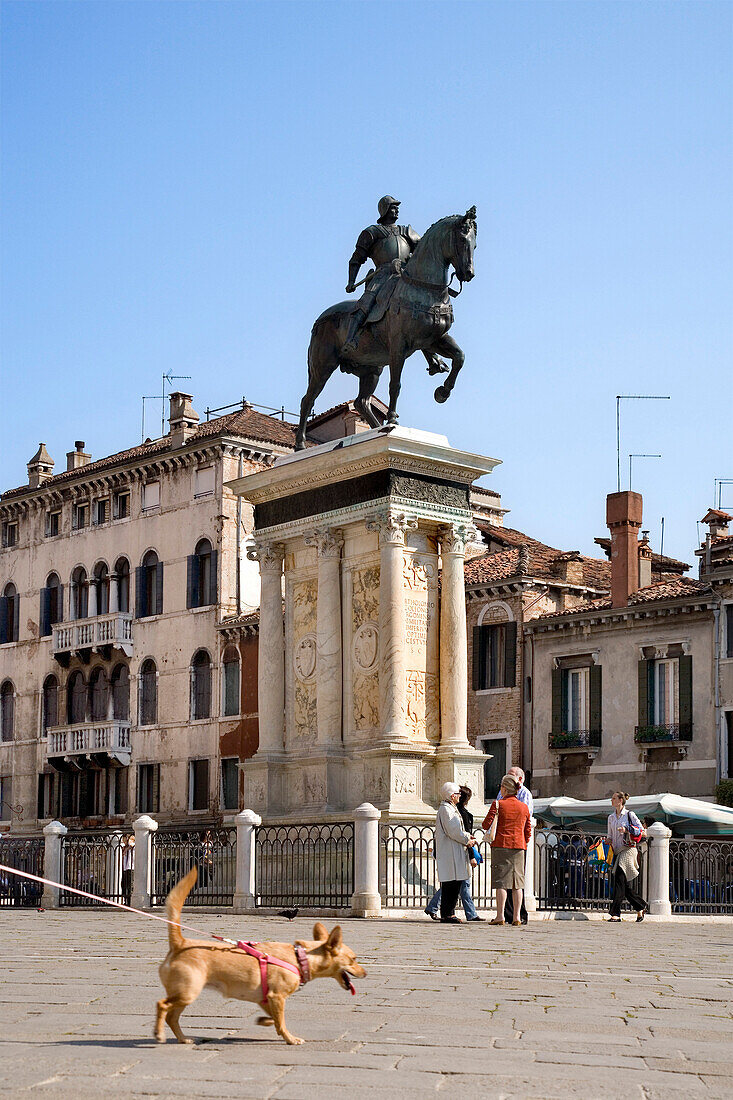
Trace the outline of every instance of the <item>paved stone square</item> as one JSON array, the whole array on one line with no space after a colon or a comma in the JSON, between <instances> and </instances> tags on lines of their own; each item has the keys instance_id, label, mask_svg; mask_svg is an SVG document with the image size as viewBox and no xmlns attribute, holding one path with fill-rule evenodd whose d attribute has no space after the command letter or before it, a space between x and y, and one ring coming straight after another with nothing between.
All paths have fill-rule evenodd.
<instances>
[{"instance_id":1,"label":"paved stone square","mask_svg":"<svg viewBox=\"0 0 733 1100\"><path fill-rule=\"evenodd\" d=\"M112 1095L119 1098L240 1097L277 1100L394 1097L405 1100L437 1094L470 1097L563 1098L571 1097L664 1100L733 1096L732 922L720 921L608 925L595 921L535 921L523 930L479 924L457 928L421 920L342 921L345 937L369 971L353 999L331 981L316 981L288 1000L287 1021L291 1030L308 1041L301 1047L287 1047L273 1032L254 1025L255 1007L206 991L182 1017L183 1030L200 1041L193 1048L152 1042L154 1006L161 992L156 969L168 946L164 925L117 913L0 911L0 955L4 980L0 992L0 1084L14 1096L27 1094L74 1100ZM187 911L184 921L230 936L291 941L310 934L311 919L253 918Z\"/></svg>"}]
</instances>

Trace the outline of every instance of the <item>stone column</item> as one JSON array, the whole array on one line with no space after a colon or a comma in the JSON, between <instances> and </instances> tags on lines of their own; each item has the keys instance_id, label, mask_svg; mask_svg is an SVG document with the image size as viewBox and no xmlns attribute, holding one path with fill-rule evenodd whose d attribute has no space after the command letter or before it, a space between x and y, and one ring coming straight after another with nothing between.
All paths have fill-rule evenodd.
<instances>
[{"instance_id":1,"label":"stone column","mask_svg":"<svg viewBox=\"0 0 733 1100\"><path fill-rule=\"evenodd\" d=\"M88 600L87 617L97 617L97 594L98 596L97 584L95 580L91 579L88 583Z\"/></svg>"},{"instance_id":2,"label":"stone column","mask_svg":"<svg viewBox=\"0 0 733 1100\"><path fill-rule=\"evenodd\" d=\"M536 819L531 817L532 834L526 851L525 866L525 886L524 895L525 907L528 913L537 911L537 902L535 894L535 849Z\"/></svg>"},{"instance_id":3,"label":"stone column","mask_svg":"<svg viewBox=\"0 0 733 1100\"><path fill-rule=\"evenodd\" d=\"M464 571L465 548L474 531L470 526L455 524L441 533L441 556L442 560L440 618L440 668L441 748L461 749L468 745L467 732L467 638Z\"/></svg>"},{"instance_id":4,"label":"stone column","mask_svg":"<svg viewBox=\"0 0 733 1100\"><path fill-rule=\"evenodd\" d=\"M52 821L44 827L44 877L58 883L62 883L62 862L61 839L67 832L67 827L58 821ZM57 886L44 885L42 900L43 907L49 909L59 908L59 897L60 891Z\"/></svg>"},{"instance_id":5,"label":"stone column","mask_svg":"<svg viewBox=\"0 0 733 1100\"><path fill-rule=\"evenodd\" d=\"M110 573L109 578L109 610L111 614L117 613L119 610L119 590L118 586L119 578L116 573Z\"/></svg>"},{"instance_id":6,"label":"stone column","mask_svg":"<svg viewBox=\"0 0 733 1100\"><path fill-rule=\"evenodd\" d=\"M259 751L283 753L284 747L285 680L282 577L284 553L284 545L275 543L265 543L248 550L248 558L259 561L261 582L260 616L258 658Z\"/></svg>"},{"instance_id":7,"label":"stone column","mask_svg":"<svg viewBox=\"0 0 733 1100\"><path fill-rule=\"evenodd\" d=\"M417 520L390 511L376 519L367 521L366 528L379 531L380 554L379 628L380 640L380 725L383 738L390 741L409 741L405 731L406 701L404 563L405 531L417 528Z\"/></svg>"},{"instance_id":8,"label":"stone column","mask_svg":"<svg viewBox=\"0 0 733 1100\"><path fill-rule=\"evenodd\" d=\"M304 538L307 545L316 547L318 559L318 575L316 644L317 660L316 670L317 684L317 724L319 745L341 744L342 708L342 628L340 560L343 540L337 531L322 530Z\"/></svg>"},{"instance_id":9,"label":"stone column","mask_svg":"<svg viewBox=\"0 0 733 1100\"><path fill-rule=\"evenodd\" d=\"M364 803L354 810L355 825L354 842L354 875L355 891L351 898L352 915L360 917L378 916L381 911L381 897L379 887L379 821L382 813L370 803Z\"/></svg>"},{"instance_id":10,"label":"stone column","mask_svg":"<svg viewBox=\"0 0 733 1100\"><path fill-rule=\"evenodd\" d=\"M647 900L650 914L668 917L672 915L670 896L670 868L669 853L671 830L661 822L655 822L646 830L650 841L648 848L648 891Z\"/></svg>"},{"instance_id":11,"label":"stone column","mask_svg":"<svg viewBox=\"0 0 733 1100\"><path fill-rule=\"evenodd\" d=\"M133 907L143 909L151 908L152 870L152 851L151 834L158 830L158 822L148 815L142 815L133 822L133 826L135 838L135 850L133 876L133 889L131 903Z\"/></svg>"},{"instance_id":12,"label":"stone column","mask_svg":"<svg viewBox=\"0 0 733 1100\"><path fill-rule=\"evenodd\" d=\"M262 823L261 817L251 810L245 809L235 817L237 832L236 865L236 880L233 906L236 913L254 909L256 900L255 895L255 865L256 851L255 847L256 827Z\"/></svg>"}]
</instances>

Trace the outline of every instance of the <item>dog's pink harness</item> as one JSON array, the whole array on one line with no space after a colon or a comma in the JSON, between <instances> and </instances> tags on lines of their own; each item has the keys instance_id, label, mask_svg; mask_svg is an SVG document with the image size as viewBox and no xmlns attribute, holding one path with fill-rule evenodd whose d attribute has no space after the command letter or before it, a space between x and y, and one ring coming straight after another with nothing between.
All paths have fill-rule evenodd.
<instances>
[{"instance_id":1,"label":"dog's pink harness","mask_svg":"<svg viewBox=\"0 0 733 1100\"><path fill-rule=\"evenodd\" d=\"M255 943L247 941L238 941L236 947L258 960L261 974L262 995L261 1006L266 1007L269 992L267 976L267 968L268 964L277 966L295 973L298 977L301 985L310 980L310 968L306 950L301 945L295 945L294 949L298 962L298 966L260 951Z\"/></svg>"}]
</instances>

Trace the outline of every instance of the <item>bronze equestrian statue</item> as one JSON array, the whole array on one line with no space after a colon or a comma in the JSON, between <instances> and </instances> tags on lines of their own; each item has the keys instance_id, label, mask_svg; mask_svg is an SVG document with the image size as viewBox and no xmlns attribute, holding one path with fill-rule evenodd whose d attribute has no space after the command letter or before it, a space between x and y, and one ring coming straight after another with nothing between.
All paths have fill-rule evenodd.
<instances>
[{"instance_id":1,"label":"bronze equestrian statue","mask_svg":"<svg viewBox=\"0 0 733 1100\"><path fill-rule=\"evenodd\" d=\"M463 215L453 215L439 220L420 239L410 226L397 226L399 202L386 195L379 203L380 220L361 234L349 265L348 293L356 289L355 278L363 262L371 257L376 268L359 303L341 302L327 309L314 323L308 353L309 385L301 403L296 449L305 447L306 425L315 401L336 368L357 375L361 382L355 406L372 428L381 425L370 404L382 371L389 364L390 373L388 425L397 423L396 407L405 359L419 349L426 356L429 374L445 369L439 356L443 355L451 360L451 369L444 383L435 389L435 401L446 402L465 359L463 351L447 333L454 319L450 298L461 292L449 287L448 270L452 266L461 285L474 277L473 256L476 240L476 210L474 206Z\"/></svg>"}]
</instances>

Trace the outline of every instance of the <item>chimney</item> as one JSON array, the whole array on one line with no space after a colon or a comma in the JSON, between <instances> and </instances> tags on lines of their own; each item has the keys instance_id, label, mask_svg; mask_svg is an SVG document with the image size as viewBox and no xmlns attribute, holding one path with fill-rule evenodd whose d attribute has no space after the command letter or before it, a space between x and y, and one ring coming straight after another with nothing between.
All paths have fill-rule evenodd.
<instances>
[{"instance_id":1,"label":"chimney","mask_svg":"<svg viewBox=\"0 0 733 1100\"><path fill-rule=\"evenodd\" d=\"M729 529L728 524L733 518L730 514L724 511L716 509L709 509L701 522L708 525L711 539L714 540L720 537L727 537L729 533Z\"/></svg>"},{"instance_id":2,"label":"chimney","mask_svg":"<svg viewBox=\"0 0 733 1100\"><path fill-rule=\"evenodd\" d=\"M36 453L27 464L28 476L28 483L31 488L36 488L50 479L53 475L53 468L55 464L53 460L49 455L45 447L45 443L40 443Z\"/></svg>"},{"instance_id":3,"label":"chimney","mask_svg":"<svg viewBox=\"0 0 733 1100\"><path fill-rule=\"evenodd\" d=\"M83 467L89 464L92 456L84 451L85 445L84 441L77 440L75 443L75 450L68 452L66 456L67 462L67 471L75 470Z\"/></svg>"},{"instance_id":4,"label":"chimney","mask_svg":"<svg viewBox=\"0 0 733 1100\"><path fill-rule=\"evenodd\" d=\"M193 409L191 403L193 399L192 395L180 392L170 393L170 414L169 418L171 447L180 447L196 432L199 422L199 416Z\"/></svg>"},{"instance_id":5,"label":"chimney","mask_svg":"<svg viewBox=\"0 0 733 1100\"><path fill-rule=\"evenodd\" d=\"M649 540L649 531L645 529L642 533L642 537L638 544L639 568L639 588L644 588L652 583L652 552Z\"/></svg>"},{"instance_id":6,"label":"chimney","mask_svg":"<svg viewBox=\"0 0 733 1100\"><path fill-rule=\"evenodd\" d=\"M639 589L639 555L637 535L642 519L642 498L640 494L630 491L624 491L607 495L607 522L611 535L611 573L612 607L626 607L630 596Z\"/></svg>"},{"instance_id":7,"label":"chimney","mask_svg":"<svg viewBox=\"0 0 733 1100\"><path fill-rule=\"evenodd\" d=\"M557 555L552 562L552 571L558 578L568 583L582 585L584 571L580 553L577 549L569 552Z\"/></svg>"}]
</instances>

